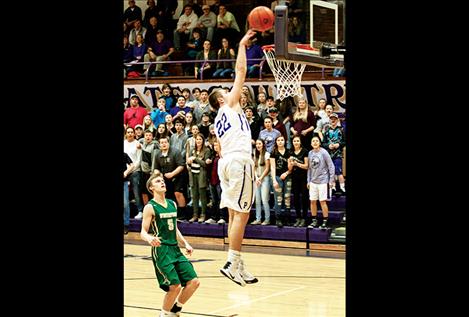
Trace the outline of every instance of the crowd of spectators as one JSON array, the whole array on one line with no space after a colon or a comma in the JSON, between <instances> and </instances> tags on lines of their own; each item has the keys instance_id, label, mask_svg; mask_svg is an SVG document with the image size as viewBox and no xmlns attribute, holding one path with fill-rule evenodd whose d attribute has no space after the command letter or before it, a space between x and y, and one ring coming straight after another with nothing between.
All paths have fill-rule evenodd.
<instances>
[{"instance_id":1,"label":"crowd of spectators","mask_svg":"<svg viewBox=\"0 0 469 317\"><path fill-rule=\"evenodd\" d=\"M163 173L167 186L167 195L176 201L178 208L178 218L182 221L224 224L227 220L227 211L219 208L221 189L217 169L220 150L216 139L214 122L217 112L209 103L209 91L197 88L192 90L184 89L180 95L174 95L170 84L164 83L155 104L149 112L137 95L132 95L124 109L124 151L133 163L129 170L125 165L124 181L130 182L130 186L124 187L127 197L132 195L138 213L134 218L141 219L144 204L149 200L145 186L146 180L156 169ZM344 124L325 99L320 99L317 106L309 105L304 97L299 97L277 100L263 92L259 93L256 100L252 97L250 87L244 86L240 102L250 126L252 136L253 158L255 165L255 179L257 186L252 225L292 225L302 227L307 226L309 204L311 197L308 181L316 172L318 166L326 166L325 172L318 177L332 186L326 195L345 195L345 180L342 169L345 141ZM314 227L318 227L316 206L311 205ZM322 208L328 208L326 204L319 191L319 199ZM292 195L296 217L291 213ZM318 153L314 141L325 151ZM128 225L129 211L127 207L125 219ZM327 228L327 216L321 227ZM124 164L130 160L125 156Z\"/></svg>"},{"instance_id":2,"label":"crowd of spectators","mask_svg":"<svg viewBox=\"0 0 469 317\"><path fill-rule=\"evenodd\" d=\"M129 0L123 16L124 38L123 64L124 78L137 78L141 76L166 76L170 75L168 63L159 63L174 60L201 61L196 63L182 62L182 75L197 78L230 78L234 72L234 64L236 47L241 35L249 26L239 24L240 17L227 10L227 6L219 1L211 1L212 5L206 4L201 5L193 1L183 1L184 6L178 19L173 19L178 5L178 1L162 1L148 0L146 9L142 10L133 0ZM257 36L252 40L247 48L248 70L247 77L259 77L261 59L265 58L261 46L274 43L274 28L263 32L257 32ZM305 13L305 1L290 1L290 21L288 33L289 41L294 42L306 42ZM218 62L203 63L207 60L226 60ZM271 8L275 7L277 1L272 1ZM265 70L268 71L268 65L266 64ZM140 33L142 39L137 39Z\"/></svg>"}]
</instances>

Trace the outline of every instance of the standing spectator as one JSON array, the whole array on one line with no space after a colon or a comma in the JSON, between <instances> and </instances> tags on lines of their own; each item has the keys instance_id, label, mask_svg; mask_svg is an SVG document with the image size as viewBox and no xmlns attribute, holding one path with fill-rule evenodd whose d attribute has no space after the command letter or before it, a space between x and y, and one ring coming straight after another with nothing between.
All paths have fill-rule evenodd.
<instances>
[{"instance_id":1,"label":"standing spectator","mask_svg":"<svg viewBox=\"0 0 469 317\"><path fill-rule=\"evenodd\" d=\"M168 132L168 139L172 134L176 133L176 131L175 127L173 123L171 114L168 114L165 116L165 120L166 128Z\"/></svg>"},{"instance_id":2,"label":"standing spectator","mask_svg":"<svg viewBox=\"0 0 469 317\"><path fill-rule=\"evenodd\" d=\"M157 143L154 139L153 133L148 129L144 131L144 137L138 141L141 144L136 146L142 150L141 161L140 168L141 166L141 191L144 205L148 204L149 196L151 199L152 195L147 189L146 184L151 174L151 167L155 150L158 148Z\"/></svg>"},{"instance_id":3,"label":"standing spectator","mask_svg":"<svg viewBox=\"0 0 469 317\"><path fill-rule=\"evenodd\" d=\"M143 139L143 125L139 124L134 127L135 133L135 138L138 142L141 139Z\"/></svg>"},{"instance_id":4,"label":"standing spectator","mask_svg":"<svg viewBox=\"0 0 469 317\"><path fill-rule=\"evenodd\" d=\"M186 188L185 182L184 167L185 163L184 158L180 152L176 149L169 147L169 137L163 137L159 139L160 149L156 151L153 157L152 167L151 169L153 173L157 169L163 174L169 196L175 197L178 207L178 217L182 218L185 217L186 211L186 201L184 195Z\"/></svg>"},{"instance_id":5,"label":"standing spectator","mask_svg":"<svg viewBox=\"0 0 469 317\"><path fill-rule=\"evenodd\" d=\"M124 152L123 169L123 177L124 183L123 187L124 203L124 234L127 234L128 232L130 221L130 217L129 194L129 179L128 177L129 173L133 170L134 166L132 161L128 154Z\"/></svg>"},{"instance_id":6,"label":"standing spectator","mask_svg":"<svg viewBox=\"0 0 469 317\"><path fill-rule=\"evenodd\" d=\"M161 124L161 123L165 123L165 118L168 113L166 111L166 102L165 98L161 97L160 97L157 102L157 108L153 110L150 114L150 116L155 126L157 126Z\"/></svg>"},{"instance_id":7,"label":"standing spectator","mask_svg":"<svg viewBox=\"0 0 469 317\"><path fill-rule=\"evenodd\" d=\"M274 189L276 224L280 229L284 224L288 224L290 215L291 184L291 172L288 168L288 159L291 155L285 146L285 138L280 134L276 139L274 148L271 153L270 158L272 180ZM285 209L282 211L283 204L285 205Z\"/></svg>"},{"instance_id":8,"label":"standing spectator","mask_svg":"<svg viewBox=\"0 0 469 317\"><path fill-rule=\"evenodd\" d=\"M330 200L330 191L329 186L333 184L335 171L334 165L330 156L326 150L320 147L320 137L314 136L311 141L312 150L308 154L308 167L307 178L309 193L312 221L308 228L315 228L318 226L317 217L317 201L319 200L323 216L323 222L320 229L327 229L328 211L327 200Z\"/></svg>"},{"instance_id":9,"label":"standing spectator","mask_svg":"<svg viewBox=\"0 0 469 317\"><path fill-rule=\"evenodd\" d=\"M185 145L188 137L184 130L184 120L178 119L175 122L176 133L172 134L171 137L170 142L171 148L173 148L180 152L183 157L185 156Z\"/></svg>"},{"instance_id":10,"label":"standing spectator","mask_svg":"<svg viewBox=\"0 0 469 317\"><path fill-rule=\"evenodd\" d=\"M203 113L201 122L199 125L199 129L200 133L205 137L203 138L208 138L210 133L209 130L211 124L209 112L208 111Z\"/></svg>"},{"instance_id":11,"label":"standing spectator","mask_svg":"<svg viewBox=\"0 0 469 317\"><path fill-rule=\"evenodd\" d=\"M277 130L281 133L285 140L288 140L285 126L282 121L278 119L278 116L279 112L277 107L271 107L273 108L269 108L269 115L272 119L272 124L273 128Z\"/></svg>"},{"instance_id":12,"label":"standing spectator","mask_svg":"<svg viewBox=\"0 0 469 317\"><path fill-rule=\"evenodd\" d=\"M257 108L256 106L255 111L257 111L258 116L261 116L262 112L267 108L266 100L267 101L265 92L259 92L257 97L258 101Z\"/></svg>"},{"instance_id":13,"label":"standing spectator","mask_svg":"<svg viewBox=\"0 0 469 317\"><path fill-rule=\"evenodd\" d=\"M218 142L215 137L213 145L213 153L214 151L213 158L212 167L210 173L210 179L209 183L210 191L212 199L212 210L211 215L212 215L211 219L215 220L216 219L220 219L216 222L219 224L223 224L226 223L226 207L221 209L220 208L221 192L221 188L220 181L218 173L218 162L220 158L220 147ZM207 220L206 222L211 223L213 222Z\"/></svg>"},{"instance_id":14,"label":"standing spectator","mask_svg":"<svg viewBox=\"0 0 469 317\"><path fill-rule=\"evenodd\" d=\"M186 106L186 100L183 96L179 96L177 99L177 105L170 110L170 114L172 115L174 121L178 120L177 119L186 121L185 120L185 114L189 112L191 112L192 109L190 107Z\"/></svg>"},{"instance_id":15,"label":"standing spectator","mask_svg":"<svg viewBox=\"0 0 469 317\"><path fill-rule=\"evenodd\" d=\"M172 92L171 86L168 84L166 83L162 85L162 93L161 97L165 98L166 102L166 111L169 112L176 104L177 100L173 93Z\"/></svg>"},{"instance_id":16,"label":"standing spectator","mask_svg":"<svg viewBox=\"0 0 469 317\"><path fill-rule=\"evenodd\" d=\"M293 115L292 126L290 129L292 136L299 136L301 139L301 144L305 144L306 149L311 149L306 144L311 144L311 139L313 135L313 131L315 128L316 123L316 119L313 112L309 110L305 98L300 98L298 101L298 107Z\"/></svg>"},{"instance_id":17,"label":"standing spectator","mask_svg":"<svg viewBox=\"0 0 469 317\"><path fill-rule=\"evenodd\" d=\"M195 146L187 160L187 162L190 166L191 180L190 184L193 204L193 215L189 222L198 221L200 224L206 220L207 198L206 194L208 185L207 166L212 163L210 156L210 150L205 145L205 140L202 134L198 133L195 137ZM201 209L200 218L199 216L199 198L200 200Z\"/></svg>"},{"instance_id":18,"label":"standing spectator","mask_svg":"<svg viewBox=\"0 0 469 317\"><path fill-rule=\"evenodd\" d=\"M135 138L135 132L133 128L129 127L126 130L126 138L124 141L124 152L128 154L134 164L133 168L129 175L130 185L131 185L138 212L134 219L141 219L142 215L143 207L141 192L141 187L140 183L141 181L140 168L141 162L142 150L138 148L139 142Z\"/></svg>"},{"instance_id":19,"label":"standing spectator","mask_svg":"<svg viewBox=\"0 0 469 317\"><path fill-rule=\"evenodd\" d=\"M267 116L264 120L264 125L265 129L261 130L259 134L259 139L260 139L265 142L266 148L269 153L272 153L275 144L275 140L282 134L280 132L272 127L272 118L268 117Z\"/></svg>"},{"instance_id":20,"label":"standing spectator","mask_svg":"<svg viewBox=\"0 0 469 317\"><path fill-rule=\"evenodd\" d=\"M200 97L199 101L194 110L195 123L199 124L201 122L203 113L210 111L210 106L208 98L208 90L204 89L200 91Z\"/></svg>"},{"instance_id":21,"label":"standing spectator","mask_svg":"<svg viewBox=\"0 0 469 317\"><path fill-rule=\"evenodd\" d=\"M259 224L264 225L270 225L270 207L269 203L270 191L270 181L269 177L270 173L270 154L266 151L265 142L259 139L256 142L256 149L254 153L255 172L256 190L256 196L255 200L256 206L256 219L250 224L257 225ZM264 208L264 220L262 223L262 205Z\"/></svg>"},{"instance_id":22,"label":"standing spectator","mask_svg":"<svg viewBox=\"0 0 469 317\"><path fill-rule=\"evenodd\" d=\"M335 170L335 174L338 178L342 194L345 194L345 182L344 177L342 171L342 167L343 149L345 146L345 134L342 128L338 126L338 116L336 113L332 113L329 118L330 122L329 128L324 135L324 139L322 143L322 147L326 149L331 157L334 164ZM333 192L337 191L336 190L336 184L335 179L332 188Z\"/></svg>"},{"instance_id":23,"label":"standing spectator","mask_svg":"<svg viewBox=\"0 0 469 317\"><path fill-rule=\"evenodd\" d=\"M124 126L133 128L138 124L143 124L143 121L144 117L148 114L147 110L142 106L144 105L140 105L140 100L138 96L136 95L132 95L129 102L130 106L124 112Z\"/></svg>"},{"instance_id":24,"label":"standing spectator","mask_svg":"<svg viewBox=\"0 0 469 317\"><path fill-rule=\"evenodd\" d=\"M160 123L157 128L157 132L156 133L155 138L154 138L158 145L159 148L159 142L158 140L163 137L168 137L168 131L166 127L165 123Z\"/></svg>"},{"instance_id":25,"label":"standing spectator","mask_svg":"<svg viewBox=\"0 0 469 317\"><path fill-rule=\"evenodd\" d=\"M216 70L213 75L213 78L231 78L234 73L234 61L225 61L221 62L217 62ZM218 60L225 59L234 59L236 58L234 49L229 46L229 42L227 38L222 38L222 47L218 51L217 58Z\"/></svg>"},{"instance_id":26,"label":"standing spectator","mask_svg":"<svg viewBox=\"0 0 469 317\"><path fill-rule=\"evenodd\" d=\"M156 127L153 122L150 115L148 115L144 117L143 124L143 128L144 134L146 130L148 130L152 133L153 137L156 135Z\"/></svg>"},{"instance_id":27,"label":"standing spectator","mask_svg":"<svg viewBox=\"0 0 469 317\"><path fill-rule=\"evenodd\" d=\"M292 172L292 183L293 199L296 215L296 221L294 225L296 227L305 227L308 210L309 201L307 185L306 181L307 177L308 163L308 152L302 145L300 136L295 136L292 141L293 145L288 162L289 168Z\"/></svg>"},{"instance_id":28,"label":"standing spectator","mask_svg":"<svg viewBox=\"0 0 469 317\"><path fill-rule=\"evenodd\" d=\"M254 113L253 108L248 106L244 110L246 117L247 120L250 126L252 142L254 146L255 144L255 140L257 140L260 132L260 127L259 123L255 117L254 118Z\"/></svg>"},{"instance_id":29,"label":"standing spectator","mask_svg":"<svg viewBox=\"0 0 469 317\"><path fill-rule=\"evenodd\" d=\"M135 4L135 0L129 0L128 3L128 7L124 12L123 19L125 24L126 23L129 29L134 27L134 22L142 19L142 11L140 7L139 7Z\"/></svg>"},{"instance_id":30,"label":"standing spectator","mask_svg":"<svg viewBox=\"0 0 469 317\"><path fill-rule=\"evenodd\" d=\"M195 126L195 123L193 121L193 113L191 112L187 112L185 116L185 123L184 132L188 135L186 136L190 137L192 136L192 132L191 129L194 124Z\"/></svg>"}]
</instances>

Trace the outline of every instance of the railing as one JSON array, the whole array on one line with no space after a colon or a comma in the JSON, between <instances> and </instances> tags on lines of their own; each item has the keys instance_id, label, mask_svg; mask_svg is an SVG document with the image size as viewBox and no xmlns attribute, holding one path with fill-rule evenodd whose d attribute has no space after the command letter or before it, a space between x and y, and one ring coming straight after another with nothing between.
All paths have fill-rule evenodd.
<instances>
[{"instance_id":1,"label":"railing","mask_svg":"<svg viewBox=\"0 0 469 317\"><path fill-rule=\"evenodd\" d=\"M202 69L207 63L211 62L215 63L220 62L236 62L236 59L218 59L214 60L181 60L159 61L142 62L128 63L124 63L125 66L140 65L149 65L148 69L144 72L145 76L145 83L148 84L149 68L150 70L151 65L156 64L168 64L191 63L202 63ZM263 65L266 61L265 57L257 59L247 59L247 61L260 61L259 78L261 81L262 77L262 73ZM203 71L200 76L200 80L203 80Z\"/></svg>"}]
</instances>

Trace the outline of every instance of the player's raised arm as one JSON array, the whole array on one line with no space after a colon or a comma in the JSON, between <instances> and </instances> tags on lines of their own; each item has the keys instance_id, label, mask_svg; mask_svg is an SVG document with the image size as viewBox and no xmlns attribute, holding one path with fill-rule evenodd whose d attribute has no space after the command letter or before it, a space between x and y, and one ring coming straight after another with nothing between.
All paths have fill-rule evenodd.
<instances>
[{"instance_id":1,"label":"player's raised arm","mask_svg":"<svg viewBox=\"0 0 469 317\"><path fill-rule=\"evenodd\" d=\"M238 53L236 61L236 67L235 78L233 86L230 92L228 104L231 108L237 105L240 98L241 89L244 84L247 71L246 52L246 46L250 38L256 34L256 32L252 30L248 30L241 40L239 44Z\"/></svg>"}]
</instances>

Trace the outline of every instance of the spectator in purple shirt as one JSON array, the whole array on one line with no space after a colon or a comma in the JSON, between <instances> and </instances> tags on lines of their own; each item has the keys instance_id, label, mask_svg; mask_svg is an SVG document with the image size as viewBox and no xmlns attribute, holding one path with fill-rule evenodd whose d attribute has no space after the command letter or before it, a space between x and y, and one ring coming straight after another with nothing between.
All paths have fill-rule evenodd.
<instances>
[{"instance_id":1,"label":"spectator in purple shirt","mask_svg":"<svg viewBox=\"0 0 469 317\"><path fill-rule=\"evenodd\" d=\"M145 62L165 61L169 60L169 56L174 52L174 48L171 41L165 39L164 34L162 30L158 30L156 34L156 41L152 42L152 43L148 48L147 54L145 54L144 59ZM157 63L155 66L155 72L163 72L163 64ZM147 70L149 68L149 64L145 64L143 69Z\"/></svg>"},{"instance_id":2,"label":"spectator in purple shirt","mask_svg":"<svg viewBox=\"0 0 469 317\"><path fill-rule=\"evenodd\" d=\"M257 77L259 76L260 64L260 60L251 60L254 59L260 59L264 57L264 54L260 46L256 44L253 44L252 39L249 39L248 44L246 47L247 69L248 67L247 76L247 77L252 78Z\"/></svg>"}]
</instances>

